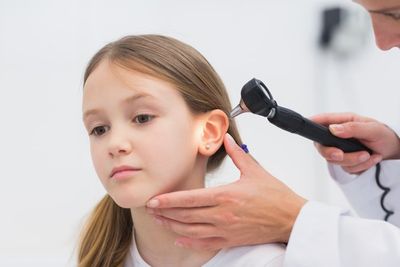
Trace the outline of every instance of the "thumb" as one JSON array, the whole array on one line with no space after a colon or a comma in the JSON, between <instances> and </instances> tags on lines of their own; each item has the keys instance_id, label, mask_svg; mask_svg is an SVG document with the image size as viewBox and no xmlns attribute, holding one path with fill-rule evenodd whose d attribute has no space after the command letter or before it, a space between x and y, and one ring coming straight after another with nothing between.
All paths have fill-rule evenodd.
<instances>
[{"instance_id":1,"label":"thumb","mask_svg":"<svg viewBox=\"0 0 400 267\"><path fill-rule=\"evenodd\" d=\"M228 133L226 133L224 137L224 146L226 151L228 155L232 160L236 167L242 172L248 165L253 163L254 162L250 155L246 154L243 150L235 141L232 136Z\"/></svg>"},{"instance_id":2,"label":"thumb","mask_svg":"<svg viewBox=\"0 0 400 267\"><path fill-rule=\"evenodd\" d=\"M348 123L336 124L332 124L329 126L329 130L335 135L342 138L351 138L362 139L366 141L370 141L376 138L377 134L379 134L379 129L378 125L374 122L346 122Z\"/></svg>"}]
</instances>

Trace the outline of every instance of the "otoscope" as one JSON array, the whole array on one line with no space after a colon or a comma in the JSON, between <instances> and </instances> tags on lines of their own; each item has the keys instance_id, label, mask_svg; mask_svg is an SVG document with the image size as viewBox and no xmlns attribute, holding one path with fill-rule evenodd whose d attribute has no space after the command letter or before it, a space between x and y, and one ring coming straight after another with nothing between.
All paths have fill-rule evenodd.
<instances>
[{"instance_id":1,"label":"otoscope","mask_svg":"<svg viewBox=\"0 0 400 267\"><path fill-rule=\"evenodd\" d=\"M277 102L273 99L272 95L264 83L257 79L253 78L242 87L241 94L241 102L230 112L230 117L233 118L245 112L249 112L266 117L273 124L284 130L295 133L319 143L325 146L336 147L345 152L367 151L372 155L372 151L361 143L356 139L352 138L345 139L334 136L327 127L316 123L289 109L284 107L278 106Z\"/></svg>"}]
</instances>

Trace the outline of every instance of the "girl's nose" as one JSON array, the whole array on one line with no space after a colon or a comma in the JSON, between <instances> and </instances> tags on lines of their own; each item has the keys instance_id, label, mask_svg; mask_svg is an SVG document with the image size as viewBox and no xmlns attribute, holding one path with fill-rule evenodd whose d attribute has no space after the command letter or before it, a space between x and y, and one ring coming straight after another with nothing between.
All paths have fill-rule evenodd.
<instances>
[{"instance_id":1,"label":"girl's nose","mask_svg":"<svg viewBox=\"0 0 400 267\"><path fill-rule=\"evenodd\" d=\"M113 132L112 132L110 137L108 150L110 155L110 156L115 157L128 154L132 152L132 146L130 141L127 135L120 132L121 133L119 133L115 131Z\"/></svg>"}]
</instances>

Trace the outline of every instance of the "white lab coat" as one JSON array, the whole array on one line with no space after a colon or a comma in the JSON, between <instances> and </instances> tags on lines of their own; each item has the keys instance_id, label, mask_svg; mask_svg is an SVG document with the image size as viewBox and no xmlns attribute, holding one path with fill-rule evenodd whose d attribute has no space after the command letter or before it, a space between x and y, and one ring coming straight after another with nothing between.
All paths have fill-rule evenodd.
<instances>
[{"instance_id":1,"label":"white lab coat","mask_svg":"<svg viewBox=\"0 0 400 267\"><path fill-rule=\"evenodd\" d=\"M400 160L389 160L381 163L381 169L380 180L383 185L391 189L384 199L384 206L395 213L390 216L388 222L383 221L385 214L380 203L383 190L378 187L375 180L375 167L368 170L359 175L351 175L347 173L339 166L329 165L329 172L345 194L359 217L347 211L340 208L323 204L318 202L310 201L303 207L295 223L289 240L284 267L332 267L336 266L349 267L393 267L400 267Z\"/></svg>"}]
</instances>

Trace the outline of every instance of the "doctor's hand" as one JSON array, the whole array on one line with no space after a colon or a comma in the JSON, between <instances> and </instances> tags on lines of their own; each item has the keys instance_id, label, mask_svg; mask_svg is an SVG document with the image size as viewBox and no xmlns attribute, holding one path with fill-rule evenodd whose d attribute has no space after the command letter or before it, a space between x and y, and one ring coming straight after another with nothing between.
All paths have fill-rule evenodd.
<instances>
[{"instance_id":1,"label":"doctor's hand","mask_svg":"<svg viewBox=\"0 0 400 267\"><path fill-rule=\"evenodd\" d=\"M293 225L306 200L299 196L260 166L253 158L242 150L228 134L224 139L224 145L227 152L241 173L240 179L230 184L218 187L168 193L154 197L147 204L147 211L155 216L156 221L180 236L176 241L176 245L194 249L209 250L244 245L278 242L288 242Z\"/></svg>"},{"instance_id":2,"label":"doctor's hand","mask_svg":"<svg viewBox=\"0 0 400 267\"><path fill-rule=\"evenodd\" d=\"M394 131L384 124L376 120L351 113L328 113L326 114L320 114L312 117L311 120L322 125L329 126L329 130L336 136L343 138L355 138L373 151L372 155L365 151L346 153L339 149L334 147L326 147L316 143L317 150L328 162L342 166L343 169L349 173L358 174L366 170L375 165L384 159L400 159L400 140Z\"/></svg>"}]
</instances>

